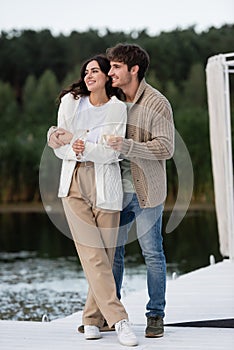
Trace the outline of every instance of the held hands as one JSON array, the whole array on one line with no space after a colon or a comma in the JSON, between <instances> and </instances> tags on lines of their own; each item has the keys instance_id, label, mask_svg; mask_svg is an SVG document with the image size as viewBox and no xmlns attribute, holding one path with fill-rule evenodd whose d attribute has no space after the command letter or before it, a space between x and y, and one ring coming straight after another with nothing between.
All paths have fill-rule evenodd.
<instances>
[{"instance_id":1,"label":"held hands","mask_svg":"<svg viewBox=\"0 0 234 350\"><path fill-rule=\"evenodd\" d=\"M58 148L67 144L69 144L72 139L73 135L72 133L62 128L59 128L55 130L50 136L48 144L51 148Z\"/></svg>"},{"instance_id":2,"label":"held hands","mask_svg":"<svg viewBox=\"0 0 234 350\"><path fill-rule=\"evenodd\" d=\"M123 141L123 137L112 135L105 135L105 142L108 147L110 147L116 151L120 151ZM85 149L85 139L80 138L82 139L78 139L72 144L72 148L73 150L76 154L78 159L82 159L82 155Z\"/></svg>"},{"instance_id":3,"label":"held hands","mask_svg":"<svg viewBox=\"0 0 234 350\"><path fill-rule=\"evenodd\" d=\"M119 136L110 135L108 138L107 142L108 146L109 146L115 150L116 151L121 151L123 141L123 137Z\"/></svg>"}]
</instances>

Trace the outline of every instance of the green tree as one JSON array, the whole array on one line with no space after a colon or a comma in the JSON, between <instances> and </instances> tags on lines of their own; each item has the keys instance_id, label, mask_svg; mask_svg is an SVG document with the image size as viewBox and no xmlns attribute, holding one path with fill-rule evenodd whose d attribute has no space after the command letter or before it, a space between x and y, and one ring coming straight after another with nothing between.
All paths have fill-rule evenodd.
<instances>
[{"instance_id":1,"label":"green tree","mask_svg":"<svg viewBox=\"0 0 234 350\"><path fill-rule=\"evenodd\" d=\"M21 164L20 173L24 196L29 200L38 199L39 197L38 180L38 174L41 154L46 143L46 133L50 125L54 122L57 109L56 102L56 98L59 89L57 80L53 72L47 70L37 81L34 76L29 76L24 87L23 98L23 111L24 127L21 132L21 139L23 155L21 159Z\"/></svg>"},{"instance_id":2,"label":"green tree","mask_svg":"<svg viewBox=\"0 0 234 350\"><path fill-rule=\"evenodd\" d=\"M55 74L50 70L46 70L43 74L38 80L33 76L29 76L26 81L25 86L23 92L23 105L25 126L28 131L33 132L37 130L41 127L48 127L53 119L56 112L56 98L59 92L59 85L56 78Z\"/></svg>"},{"instance_id":3,"label":"green tree","mask_svg":"<svg viewBox=\"0 0 234 350\"><path fill-rule=\"evenodd\" d=\"M203 65L199 63L192 65L188 78L184 83L183 94L183 98L180 102L181 107L182 106L193 106L197 107L206 108L207 103L206 102L206 89L205 72L203 68Z\"/></svg>"},{"instance_id":4,"label":"green tree","mask_svg":"<svg viewBox=\"0 0 234 350\"><path fill-rule=\"evenodd\" d=\"M150 65L147 75L147 81L164 94L171 103L174 114L176 128L184 140L190 152L194 168L195 183L194 194L194 199L212 198L213 192L210 159L207 101L206 93L205 70L208 57L221 53L229 52L234 46L234 25L225 25L219 28L212 27L201 33L197 33L194 26L183 30L179 28L170 32L162 32L155 36L150 36L145 29L128 33L111 31L107 28L101 32L97 30L90 29L85 32L73 32L67 36L61 35L55 36L47 29L38 32L31 30L1 32L0 37L0 114L2 127L0 133L1 168L0 172L1 180L0 189L1 201L20 200L31 200L39 197L38 188L38 168L40 160L40 156L46 142L46 132L49 126L55 123L57 111L56 99L61 89L76 81L79 76L79 71L83 61L97 53L105 52L106 48L121 42L137 43L149 52L150 60ZM173 161L168 162L169 180L168 187L171 197L176 195L177 180L174 169ZM231 91L233 88L233 77L230 77ZM233 117L233 98L231 102L232 121Z\"/></svg>"},{"instance_id":5,"label":"green tree","mask_svg":"<svg viewBox=\"0 0 234 350\"><path fill-rule=\"evenodd\" d=\"M208 201L213 199L212 183L211 168L211 163L209 139L209 123L207 111L195 106L195 107L184 108L176 111L175 116L175 123L177 130L185 143L189 151L194 171L194 198L192 199L199 201L199 200Z\"/></svg>"},{"instance_id":6,"label":"green tree","mask_svg":"<svg viewBox=\"0 0 234 350\"><path fill-rule=\"evenodd\" d=\"M164 92L166 96L170 102L173 110L177 110L179 107L181 102L181 98L180 89L177 88L176 84L172 81L168 80L166 86L165 85L165 90Z\"/></svg>"},{"instance_id":7,"label":"green tree","mask_svg":"<svg viewBox=\"0 0 234 350\"><path fill-rule=\"evenodd\" d=\"M19 148L19 142L18 138L19 128L21 113L12 88L9 83L5 83L0 80L0 116L1 120L0 137L0 152L1 156L0 179L0 200L4 202L15 200L14 199L17 187L17 169L19 165L19 156L18 152Z\"/></svg>"}]
</instances>

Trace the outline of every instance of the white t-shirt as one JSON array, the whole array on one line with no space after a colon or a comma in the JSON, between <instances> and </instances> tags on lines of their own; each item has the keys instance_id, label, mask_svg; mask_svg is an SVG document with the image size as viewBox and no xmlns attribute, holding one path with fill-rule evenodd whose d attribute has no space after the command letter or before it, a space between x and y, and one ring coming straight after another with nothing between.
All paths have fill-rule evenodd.
<instances>
[{"instance_id":1,"label":"white t-shirt","mask_svg":"<svg viewBox=\"0 0 234 350\"><path fill-rule=\"evenodd\" d=\"M102 134L103 125L105 124L106 115L108 107L110 101L100 106L95 106L91 104L89 100L89 96L82 96L77 112L76 118L74 120L75 125L74 126L74 130L80 129L84 129L89 130L87 135L86 140L96 144L100 138Z\"/></svg>"}]
</instances>

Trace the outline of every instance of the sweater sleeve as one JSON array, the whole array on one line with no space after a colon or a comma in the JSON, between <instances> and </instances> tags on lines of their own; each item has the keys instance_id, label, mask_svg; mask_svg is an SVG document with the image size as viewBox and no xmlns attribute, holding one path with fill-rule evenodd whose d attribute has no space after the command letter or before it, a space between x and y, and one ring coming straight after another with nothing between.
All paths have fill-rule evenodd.
<instances>
[{"instance_id":1,"label":"sweater sleeve","mask_svg":"<svg viewBox=\"0 0 234 350\"><path fill-rule=\"evenodd\" d=\"M174 148L174 124L171 106L167 100L162 99L160 102L159 100L154 108L143 108L139 106L138 116L139 116L138 122L141 128L142 134L137 138L135 134L137 129L135 125L128 125L129 130L128 135L133 135L133 138L125 138L122 145L121 152L127 158L142 158L152 160L164 160L169 159L173 156ZM142 142L137 140L142 138Z\"/></svg>"}]
</instances>

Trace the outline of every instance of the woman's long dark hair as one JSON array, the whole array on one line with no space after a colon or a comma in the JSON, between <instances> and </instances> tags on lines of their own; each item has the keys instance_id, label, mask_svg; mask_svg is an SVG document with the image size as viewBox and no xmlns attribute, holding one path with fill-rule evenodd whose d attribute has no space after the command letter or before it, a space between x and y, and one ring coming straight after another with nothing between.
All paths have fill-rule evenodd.
<instances>
[{"instance_id":1,"label":"woman's long dark hair","mask_svg":"<svg viewBox=\"0 0 234 350\"><path fill-rule=\"evenodd\" d=\"M84 81L85 74L87 65L92 61L97 61L100 68L103 73L107 76L110 69L110 63L106 56L102 54L99 54L85 61L82 66L80 72L80 79L76 82L75 82L66 89L62 90L58 97L60 103L61 99L65 94L70 93L74 96L74 99L78 99L80 95L81 96L86 96L90 95L90 91L88 90L86 85ZM110 76L105 86L106 92L106 93L109 98L114 95L120 99L124 99L123 93L122 93L120 89L112 87L112 80Z\"/></svg>"}]
</instances>

